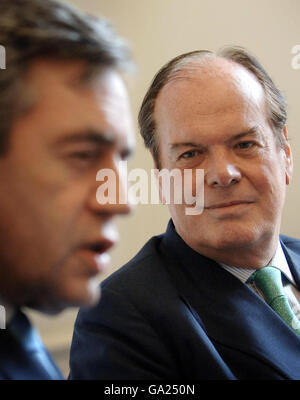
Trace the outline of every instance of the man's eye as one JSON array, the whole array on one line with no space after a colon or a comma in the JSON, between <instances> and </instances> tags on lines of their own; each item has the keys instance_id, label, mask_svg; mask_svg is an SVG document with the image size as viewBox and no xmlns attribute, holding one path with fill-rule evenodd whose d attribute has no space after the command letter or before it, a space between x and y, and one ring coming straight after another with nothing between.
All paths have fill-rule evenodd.
<instances>
[{"instance_id":1,"label":"man's eye","mask_svg":"<svg viewBox=\"0 0 300 400\"><path fill-rule=\"evenodd\" d=\"M241 142L237 144L237 147L240 149L248 149L254 146L255 144L255 142L251 141L243 141L245 142Z\"/></svg>"},{"instance_id":2,"label":"man's eye","mask_svg":"<svg viewBox=\"0 0 300 400\"><path fill-rule=\"evenodd\" d=\"M84 160L91 160L96 158L98 156L94 153L96 152L86 151L79 151L81 152L76 152L71 154L71 158L75 159Z\"/></svg>"},{"instance_id":3,"label":"man's eye","mask_svg":"<svg viewBox=\"0 0 300 400\"><path fill-rule=\"evenodd\" d=\"M197 152L196 150L192 150L188 151L182 154L179 158L186 159L190 158L195 157L195 156Z\"/></svg>"},{"instance_id":4,"label":"man's eye","mask_svg":"<svg viewBox=\"0 0 300 400\"><path fill-rule=\"evenodd\" d=\"M91 151L78 151L70 153L68 157L69 161L73 167L82 169L83 168L89 168L94 166L99 160L99 156L100 158L99 152Z\"/></svg>"}]
</instances>

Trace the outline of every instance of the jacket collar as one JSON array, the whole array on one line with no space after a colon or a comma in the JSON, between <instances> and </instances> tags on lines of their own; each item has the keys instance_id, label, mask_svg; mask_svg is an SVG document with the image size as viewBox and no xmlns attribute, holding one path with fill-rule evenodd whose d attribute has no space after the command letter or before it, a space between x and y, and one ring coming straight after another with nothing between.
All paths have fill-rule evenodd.
<instances>
[{"instance_id":1,"label":"jacket collar","mask_svg":"<svg viewBox=\"0 0 300 400\"><path fill-rule=\"evenodd\" d=\"M281 237L281 244L292 274L298 288L300 291L300 245L299 241L293 240L293 239L283 235Z\"/></svg>"},{"instance_id":2,"label":"jacket collar","mask_svg":"<svg viewBox=\"0 0 300 400\"><path fill-rule=\"evenodd\" d=\"M205 257L192 250L179 236L176 232L172 221L170 221L162 243L165 254L169 259L166 266L178 290L180 297L189 307L211 340L220 344L234 348L260 359L290 379L300 379L300 354L299 337L286 326L275 312L255 293L245 284L212 260ZM300 246L298 243L299 253L295 249L291 250L285 240L283 248L296 283L300 283Z\"/></svg>"}]
</instances>

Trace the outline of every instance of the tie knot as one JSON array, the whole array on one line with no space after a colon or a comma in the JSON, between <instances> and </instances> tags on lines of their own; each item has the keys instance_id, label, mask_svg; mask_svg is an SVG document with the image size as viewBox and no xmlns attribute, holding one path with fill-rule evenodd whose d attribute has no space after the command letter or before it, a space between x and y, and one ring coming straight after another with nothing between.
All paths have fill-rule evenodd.
<instances>
[{"instance_id":1,"label":"tie knot","mask_svg":"<svg viewBox=\"0 0 300 400\"><path fill-rule=\"evenodd\" d=\"M260 290L265 300L274 311L300 336L300 325L299 321L295 315L290 305L287 297L284 292L281 275L281 271L277 268L272 266L268 266L258 270L253 273L249 279L249 283L254 282L255 286Z\"/></svg>"},{"instance_id":2,"label":"tie knot","mask_svg":"<svg viewBox=\"0 0 300 400\"><path fill-rule=\"evenodd\" d=\"M273 300L279 296L284 296L284 294L281 276L281 272L278 268L271 266L267 266L256 271L252 274L249 281L254 283L257 288L261 291L267 303L271 304Z\"/></svg>"}]
</instances>

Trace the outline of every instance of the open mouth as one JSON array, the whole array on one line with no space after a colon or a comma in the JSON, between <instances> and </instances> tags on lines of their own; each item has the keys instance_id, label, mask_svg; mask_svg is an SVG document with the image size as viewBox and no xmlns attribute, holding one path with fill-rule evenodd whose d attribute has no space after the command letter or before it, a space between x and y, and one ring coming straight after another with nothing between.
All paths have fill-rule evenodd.
<instances>
[{"instance_id":1,"label":"open mouth","mask_svg":"<svg viewBox=\"0 0 300 400\"><path fill-rule=\"evenodd\" d=\"M89 266L88 271L93 275L97 274L106 270L109 265L110 257L108 251L113 245L115 243L107 239L91 243L85 245L80 248L80 252L82 259L86 261Z\"/></svg>"},{"instance_id":2,"label":"open mouth","mask_svg":"<svg viewBox=\"0 0 300 400\"><path fill-rule=\"evenodd\" d=\"M103 243L97 243L93 244L86 246L86 249L90 250L90 251L95 253L100 254L106 251L109 247L104 245Z\"/></svg>"},{"instance_id":3,"label":"open mouth","mask_svg":"<svg viewBox=\"0 0 300 400\"><path fill-rule=\"evenodd\" d=\"M102 239L94 241L89 242L82 246L83 249L88 250L96 255L99 255L108 251L115 243L116 242L107 238L102 238Z\"/></svg>"}]
</instances>

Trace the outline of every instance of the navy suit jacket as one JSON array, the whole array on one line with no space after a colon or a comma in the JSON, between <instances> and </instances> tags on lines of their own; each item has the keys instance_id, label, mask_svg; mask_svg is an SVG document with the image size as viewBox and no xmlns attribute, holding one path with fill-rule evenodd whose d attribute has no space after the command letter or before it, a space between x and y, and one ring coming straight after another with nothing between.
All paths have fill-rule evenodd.
<instances>
[{"instance_id":1,"label":"navy suit jacket","mask_svg":"<svg viewBox=\"0 0 300 400\"><path fill-rule=\"evenodd\" d=\"M215 262L195 252L185 244L175 231L171 221L166 233L152 238L133 259L103 282L101 302L92 309L79 311L75 325L70 358L70 379L189 379L194 380L253 379L300 379L300 339L266 303L250 288ZM281 242L294 279L300 288L300 241L281 235Z\"/></svg>"},{"instance_id":2,"label":"navy suit jacket","mask_svg":"<svg viewBox=\"0 0 300 400\"><path fill-rule=\"evenodd\" d=\"M0 329L0 380L48 380L52 379L59 380L63 379L63 377L50 355L43 345L37 332L30 323L26 316L21 311L17 311L16 315L11 323L7 325L7 329Z\"/></svg>"}]
</instances>

